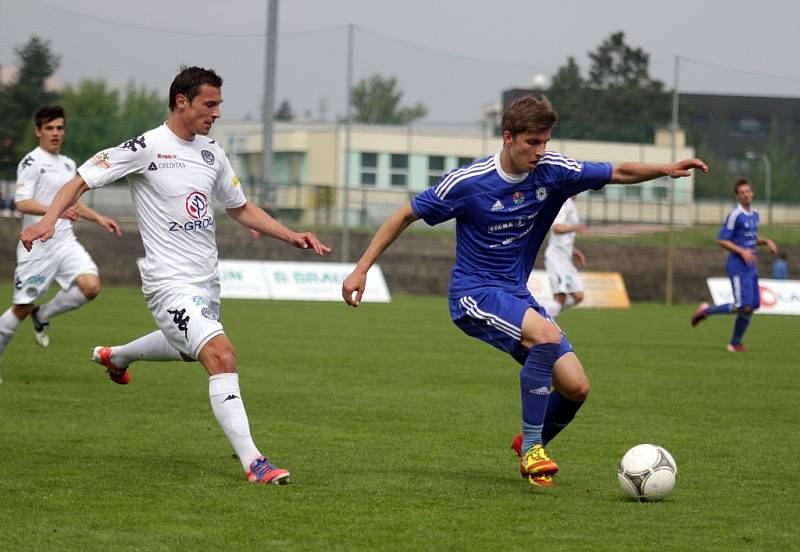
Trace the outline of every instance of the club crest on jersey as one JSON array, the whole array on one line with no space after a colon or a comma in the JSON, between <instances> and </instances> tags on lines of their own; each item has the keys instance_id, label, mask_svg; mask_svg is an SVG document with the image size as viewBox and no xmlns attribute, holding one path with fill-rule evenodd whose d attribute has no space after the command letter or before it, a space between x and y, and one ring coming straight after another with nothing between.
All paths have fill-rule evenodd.
<instances>
[{"instance_id":1,"label":"club crest on jersey","mask_svg":"<svg viewBox=\"0 0 800 552\"><path fill-rule=\"evenodd\" d=\"M201 150L201 155L204 162L209 165L213 165L215 161L215 159L214 154L207 150Z\"/></svg>"},{"instance_id":2,"label":"club crest on jersey","mask_svg":"<svg viewBox=\"0 0 800 552\"><path fill-rule=\"evenodd\" d=\"M498 211L503 209L505 207L504 206L499 199L492 205L491 210L492 211Z\"/></svg>"},{"instance_id":3,"label":"club crest on jersey","mask_svg":"<svg viewBox=\"0 0 800 552\"><path fill-rule=\"evenodd\" d=\"M547 190L545 187L541 186L535 191L535 196L538 201L542 201L546 199L548 195Z\"/></svg>"},{"instance_id":4,"label":"club crest on jersey","mask_svg":"<svg viewBox=\"0 0 800 552\"><path fill-rule=\"evenodd\" d=\"M518 191L512 195L513 204L518 205L522 204L525 200L524 194L522 192Z\"/></svg>"},{"instance_id":5,"label":"club crest on jersey","mask_svg":"<svg viewBox=\"0 0 800 552\"><path fill-rule=\"evenodd\" d=\"M112 164L108 162L109 158L109 154L105 152L101 152L101 153L94 155L92 159L94 165L98 167L103 169L107 169L111 168Z\"/></svg>"},{"instance_id":6,"label":"club crest on jersey","mask_svg":"<svg viewBox=\"0 0 800 552\"><path fill-rule=\"evenodd\" d=\"M202 219L208 213L208 201L205 195L200 192L193 192L186 198L186 210L190 217L196 220Z\"/></svg>"}]
</instances>

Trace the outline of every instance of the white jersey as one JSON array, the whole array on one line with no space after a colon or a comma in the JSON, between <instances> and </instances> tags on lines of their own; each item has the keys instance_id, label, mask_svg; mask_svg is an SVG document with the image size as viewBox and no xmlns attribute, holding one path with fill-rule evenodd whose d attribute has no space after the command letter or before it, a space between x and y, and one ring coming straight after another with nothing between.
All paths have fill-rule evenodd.
<instances>
[{"instance_id":1,"label":"white jersey","mask_svg":"<svg viewBox=\"0 0 800 552\"><path fill-rule=\"evenodd\" d=\"M47 207L51 204L55 196L61 187L76 174L76 166L73 160L63 155L50 153L39 147L26 154L17 167L17 180L15 196L15 203L31 199ZM69 241L76 241L70 220L59 218L56 223L54 237L46 242L38 243L29 253L19 241L17 251L17 259L20 261L52 256L63 244ZM22 227L23 229L39 221L42 216L38 215L24 214Z\"/></svg>"},{"instance_id":2,"label":"white jersey","mask_svg":"<svg viewBox=\"0 0 800 552\"><path fill-rule=\"evenodd\" d=\"M551 229L548 241L548 245L545 252L545 257L557 255L564 256L568 259L572 258L576 234L575 232L557 233ZM558 214L554 220L553 225L559 224L572 225L578 225L580 222L577 210L574 200L568 199L562 206Z\"/></svg>"},{"instance_id":3,"label":"white jersey","mask_svg":"<svg viewBox=\"0 0 800 552\"><path fill-rule=\"evenodd\" d=\"M215 233L215 220L212 196L224 209L244 206L246 200L238 180L223 150L214 140L199 134L189 141L178 138L165 124L118 146L101 151L79 168L78 172L90 188L97 188L126 176L129 184L137 220L145 251L145 260L140 269L143 293L149 294L166 286L185 283L192 284L208 282L218 275L218 255Z\"/></svg>"}]
</instances>

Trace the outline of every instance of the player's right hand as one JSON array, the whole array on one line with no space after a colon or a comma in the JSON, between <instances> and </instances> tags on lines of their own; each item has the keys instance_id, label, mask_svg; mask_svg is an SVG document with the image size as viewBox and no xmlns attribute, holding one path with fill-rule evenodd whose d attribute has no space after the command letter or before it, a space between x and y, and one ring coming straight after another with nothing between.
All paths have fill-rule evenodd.
<instances>
[{"instance_id":1,"label":"player's right hand","mask_svg":"<svg viewBox=\"0 0 800 552\"><path fill-rule=\"evenodd\" d=\"M757 262L757 257L755 253L748 249L744 249L741 254L744 261L749 265L755 265Z\"/></svg>"},{"instance_id":2,"label":"player's right hand","mask_svg":"<svg viewBox=\"0 0 800 552\"><path fill-rule=\"evenodd\" d=\"M54 235L55 225L51 224L48 224L42 220L25 228L20 234L20 239L26 250L30 251L34 242L38 239L44 242L50 239Z\"/></svg>"},{"instance_id":3,"label":"player's right hand","mask_svg":"<svg viewBox=\"0 0 800 552\"><path fill-rule=\"evenodd\" d=\"M342 295L345 302L349 305L356 307L360 304L366 285L366 273L356 270L347 277L343 283L342 290Z\"/></svg>"}]
</instances>

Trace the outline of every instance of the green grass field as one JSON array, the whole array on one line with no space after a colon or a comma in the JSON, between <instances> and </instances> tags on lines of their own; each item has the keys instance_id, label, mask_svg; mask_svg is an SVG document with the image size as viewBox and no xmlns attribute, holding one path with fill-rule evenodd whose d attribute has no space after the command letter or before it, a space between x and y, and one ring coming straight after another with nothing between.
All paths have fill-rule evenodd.
<instances>
[{"instance_id":1,"label":"green grass field","mask_svg":"<svg viewBox=\"0 0 800 552\"><path fill-rule=\"evenodd\" d=\"M91 345L123 343L154 328L138 289L107 288L95 303L53 320L50 350L37 349L27 320L0 363L0 550L547 550L785 550L797 547L799 410L797 379L798 318L756 315L746 341L752 352L738 356L723 351L734 319L718 316L693 329L687 324L692 308L637 305L628 311L568 311L560 317L593 383L591 397L574 422L549 448L561 467L555 489L537 489L520 479L510 443L519 426L518 366L503 354L463 335L450 323L445 298L396 297L391 305L364 305L357 310L331 303L225 301L222 319L236 347L244 398L256 442L278 464L292 470L292 484L281 487L249 485L209 407L205 372L197 363L134 364L130 386L116 386L88 358ZM669 449L679 465L677 488L663 503L645 504L624 500L616 480L616 462L631 445L652 441ZM10 286L4 285L0 296L11 297Z\"/></svg>"}]
</instances>

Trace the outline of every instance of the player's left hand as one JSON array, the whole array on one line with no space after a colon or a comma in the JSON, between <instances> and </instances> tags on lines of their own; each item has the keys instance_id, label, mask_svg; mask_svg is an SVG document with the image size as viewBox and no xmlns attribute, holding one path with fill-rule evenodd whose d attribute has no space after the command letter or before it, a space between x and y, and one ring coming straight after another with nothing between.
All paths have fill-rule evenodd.
<instances>
[{"instance_id":1,"label":"player's left hand","mask_svg":"<svg viewBox=\"0 0 800 552\"><path fill-rule=\"evenodd\" d=\"M332 249L324 245L313 233L307 232L303 232L301 233L292 233L289 242L296 247L305 249L312 248L317 255L322 256L330 252Z\"/></svg>"},{"instance_id":2,"label":"player's left hand","mask_svg":"<svg viewBox=\"0 0 800 552\"><path fill-rule=\"evenodd\" d=\"M121 236L121 229L117 222L113 219L103 216L99 216L97 222L97 224L108 231L115 233L118 237Z\"/></svg>"},{"instance_id":3,"label":"player's left hand","mask_svg":"<svg viewBox=\"0 0 800 552\"><path fill-rule=\"evenodd\" d=\"M579 269L580 268L584 268L586 265L586 258L584 254L580 251L574 248L573 253L574 258L575 256L575 261Z\"/></svg>"},{"instance_id":4,"label":"player's left hand","mask_svg":"<svg viewBox=\"0 0 800 552\"><path fill-rule=\"evenodd\" d=\"M698 169L708 173L708 167L705 162L696 158L691 159L685 159L671 165L667 175L674 178L686 177L691 175L691 169Z\"/></svg>"}]
</instances>

